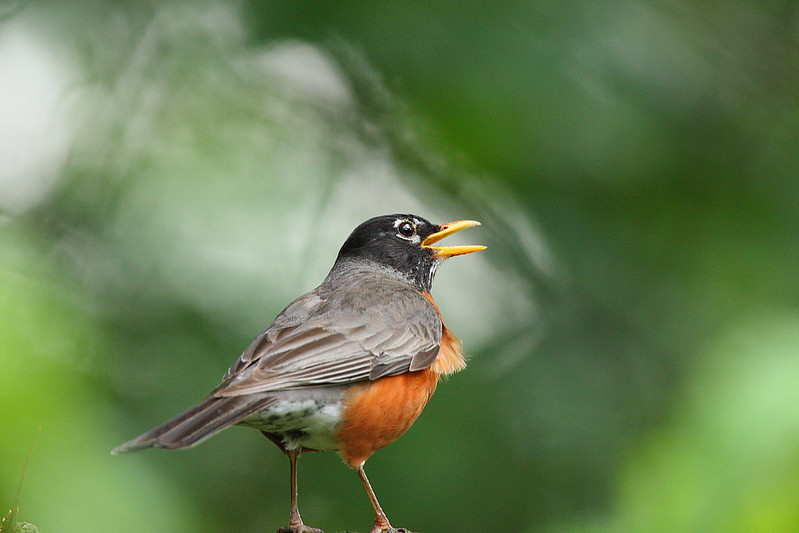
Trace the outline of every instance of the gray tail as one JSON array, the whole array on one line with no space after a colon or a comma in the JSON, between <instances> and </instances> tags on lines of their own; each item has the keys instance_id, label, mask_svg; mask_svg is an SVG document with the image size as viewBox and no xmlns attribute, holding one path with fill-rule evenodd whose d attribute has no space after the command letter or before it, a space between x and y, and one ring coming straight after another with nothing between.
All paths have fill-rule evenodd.
<instances>
[{"instance_id":1,"label":"gray tail","mask_svg":"<svg viewBox=\"0 0 799 533\"><path fill-rule=\"evenodd\" d=\"M127 442L112 450L112 454L124 453L152 447L157 448L179 449L193 446L208 438L217 432L244 419L258 411L273 401L270 397L239 396L235 397L215 397L211 396L202 402L147 432Z\"/></svg>"}]
</instances>

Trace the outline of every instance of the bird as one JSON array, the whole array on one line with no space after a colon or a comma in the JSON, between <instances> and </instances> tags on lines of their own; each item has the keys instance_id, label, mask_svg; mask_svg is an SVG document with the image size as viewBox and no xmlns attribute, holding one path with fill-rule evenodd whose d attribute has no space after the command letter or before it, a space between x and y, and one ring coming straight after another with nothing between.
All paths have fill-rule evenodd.
<instances>
[{"instance_id":1,"label":"bird","mask_svg":"<svg viewBox=\"0 0 799 533\"><path fill-rule=\"evenodd\" d=\"M473 253L487 248L481 245L438 246L440 240L458 231L480 225L476 220L460 220L438 225L413 214L392 214L372 218L357 226L344 242L328 275L319 286L293 301L252 342L226 372L221 382L202 402L113 450L113 455L149 448L178 449L192 447L231 425L256 428L288 456L290 468L290 510L288 527L279 530L284 533L322 533L304 524L298 508L297 463L301 453L311 451L334 451L358 474L375 513L372 533L380 533L392 528L365 473L364 464L373 453L396 440L413 424L434 392L441 377L462 370L466 365L460 340L446 327L430 292L438 266L447 258Z\"/></svg>"}]
</instances>

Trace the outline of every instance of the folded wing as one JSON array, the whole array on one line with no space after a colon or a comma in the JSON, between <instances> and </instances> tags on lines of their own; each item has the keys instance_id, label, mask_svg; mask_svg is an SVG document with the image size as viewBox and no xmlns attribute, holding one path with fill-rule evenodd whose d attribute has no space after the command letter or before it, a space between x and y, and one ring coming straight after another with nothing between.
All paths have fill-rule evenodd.
<instances>
[{"instance_id":1,"label":"folded wing","mask_svg":"<svg viewBox=\"0 0 799 533\"><path fill-rule=\"evenodd\" d=\"M330 307L323 286L300 298L283 311L269 328L257 337L228 371L223 381L212 395L224 397L300 388L310 386L338 385L405 373L411 368L418 370L430 365L438 352L441 339L442 326L436 311L421 294L411 289L399 290L396 286L372 288L365 301L363 287L359 288L359 305L347 306L349 299L338 294L334 301L345 304ZM382 291L392 294L390 298L381 298Z\"/></svg>"}]
</instances>

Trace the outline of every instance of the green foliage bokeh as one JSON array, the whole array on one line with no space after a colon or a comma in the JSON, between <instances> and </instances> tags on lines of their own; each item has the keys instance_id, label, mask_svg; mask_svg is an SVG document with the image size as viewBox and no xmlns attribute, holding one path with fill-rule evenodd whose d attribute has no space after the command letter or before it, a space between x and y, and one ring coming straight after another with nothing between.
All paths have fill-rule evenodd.
<instances>
[{"instance_id":1,"label":"green foliage bokeh","mask_svg":"<svg viewBox=\"0 0 799 533\"><path fill-rule=\"evenodd\" d=\"M209 392L242 349L290 300L320 282L347 233L359 222L378 213L412 211L439 222L468 217L484 222L462 239L490 246L480 257L456 259L439 271L434 292L449 326L462 337L471 358L468 369L442 384L423 416L399 442L377 453L366 468L391 522L420 532L491 531L500 523L515 531L799 531L799 276L799 45L799 11L793 2L694 3L674 0L645 2L366 4L223 2L10 2L0 12L0 471L0 515L12 504L26 452L38 427L42 428L21 495L19 517L43 531L273 531L287 521L288 466L279 451L254 431L231 429L192 450L110 457L111 448L188 407ZM306 522L329 531L368 528L372 512L356 477L332 454L311 454L300 462L300 505Z\"/></svg>"}]
</instances>

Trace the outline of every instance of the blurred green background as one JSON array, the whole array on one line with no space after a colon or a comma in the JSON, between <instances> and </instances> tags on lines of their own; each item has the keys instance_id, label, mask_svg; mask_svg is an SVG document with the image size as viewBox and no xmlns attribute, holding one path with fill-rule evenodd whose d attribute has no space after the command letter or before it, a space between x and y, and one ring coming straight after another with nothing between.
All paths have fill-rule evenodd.
<instances>
[{"instance_id":1,"label":"blurred green background","mask_svg":"<svg viewBox=\"0 0 799 533\"><path fill-rule=\"evenodd\" d=\"M487 252L449 262L439 272L434 293L450 328L460 335L472 360L467 370L442 385L423 416L399 442L375 454L366 468L392 523L427 533L501 531L799 531L799 5L795 2L410 2L404 3L0 2L0 510L10 508L29 445L42 427L22 492L21 516L44 532L274 531L288 520L288 464L275 447L255 431L234 428L187 452L150 451L112 458L111 448L188 407L209 393L235 358L290 300L321 282L348 233L363 219L388 212L414 212L437 222L470 217L484 222L460 241L489 245ZM311 454L300 462L300 505L306 522L329 531L369 528L373 515L356 476L333 454Z\"/></svg>"}]
</instances>

